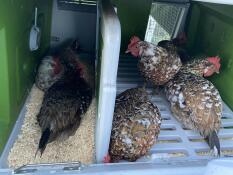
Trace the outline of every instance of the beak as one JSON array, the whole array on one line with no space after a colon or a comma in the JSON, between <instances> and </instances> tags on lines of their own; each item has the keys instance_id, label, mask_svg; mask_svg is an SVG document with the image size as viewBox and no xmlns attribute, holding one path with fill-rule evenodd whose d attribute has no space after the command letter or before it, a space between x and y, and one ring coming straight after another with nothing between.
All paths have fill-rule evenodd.
<instances>
[{"instance_id":1,"label":"beak","mask_svg":"<svg viewBox=\"0 0 233 175\"><path fill-rule=\"evenodd\" d=\"M218 70L214 72L218 73L216 74L219 74L219 71Z\"/></svg>"},{"instance_id":2,"label":"beak","mask_svg":"<svg viewBox=\"0 0 233 175\"><path fill-rule=\"evenodd\" d=\"M127 49L125 52L125 53L129 53L131 51Z\"/></svg>"}]
</instances>

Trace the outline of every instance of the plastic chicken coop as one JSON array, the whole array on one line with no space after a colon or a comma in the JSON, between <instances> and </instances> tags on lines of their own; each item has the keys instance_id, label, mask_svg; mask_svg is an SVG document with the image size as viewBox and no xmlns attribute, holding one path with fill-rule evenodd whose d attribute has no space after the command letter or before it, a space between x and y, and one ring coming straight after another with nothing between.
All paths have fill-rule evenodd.
<instances>
[{"instance_id":1,"label":"plastic chicken coop","mask_svg":"<svg viewBox=\"0 0 233 175\"><path fill-rule=\"evenodd\" d=\"M0 164L0 174L117 174L124 174L195 175L221 175L233 174L233 124L233 97L232 93L233 85L233 0L227 0L135 0L57 0L49 1L37 0L25 1L8 0L0 2L0 109L0 149L1 153ZM203 54L221 56L221 73L210 78L219 91L224 102L222 124L219 135L222 154L220 158L212 157L209 153L209 149L206 143L198 133L183 128L172 115L167 100L161 95L153 96L151 101L159 107L163 120L158 141L152 148L148 156L143 157L135 162L129 162L123 161L119 163L103 164L102 161L108 150L116 95L125 90L132 87L142 86L143 80L137 69L137 59L125 54L128 42L131 36L136 35L145 40L156 44L160 40L174 38L184 30L188 36L188 51L193 55ZM7 158L12 147L19 133L24 120L25 110L25 102L34 81L34 72L40 60L48 50L55 48L66 39L77 37L82 47L83 53L94 57L93 62L95 62L96 92L97 105L95 131L95 162L91 164L84 164L80 162L73 162L33 164L28 164L16 169L9 168ZM39 49L29 49L29 36L31 26L35 23L34 16L35 6L38 10L37 25L40 29L40 38ZM152 88L148 87L148 92L152 93Z\"/></svg>"}]
</instances>

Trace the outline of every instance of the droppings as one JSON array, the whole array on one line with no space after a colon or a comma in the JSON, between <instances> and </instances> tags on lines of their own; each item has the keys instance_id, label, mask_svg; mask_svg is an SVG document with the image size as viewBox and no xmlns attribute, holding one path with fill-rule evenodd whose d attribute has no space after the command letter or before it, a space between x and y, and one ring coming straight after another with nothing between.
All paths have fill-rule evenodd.
<instances>
[{"instance_id":1,"label":"droppings","mask_svg":"<svg viewBox=\"0 0 233 175\"><path fill-rule=\"evenodd\" d=\"M209 108L213 107L212 106L212 103L206 103L206 107Z\"/></svg>"}]
</instances>

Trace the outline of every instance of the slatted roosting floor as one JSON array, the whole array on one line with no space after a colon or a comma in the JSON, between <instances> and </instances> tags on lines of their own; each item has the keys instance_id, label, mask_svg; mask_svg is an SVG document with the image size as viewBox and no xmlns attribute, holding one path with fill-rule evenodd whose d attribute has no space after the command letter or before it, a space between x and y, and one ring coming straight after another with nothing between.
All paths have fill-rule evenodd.
<instances>
[{"instance_id":1,"label":"slatted roosting floor","mask_svg":"<svg viewBox=\"0 0 233 175\"><path fill-rule=\"evenodd\" d=\"M186 159L190 160L197 159L209 159L213 158L209 152L209 148L207 144L201 136L196 132L183 128L176 120L173 116L169 108L169 104L162 93L158 95L151 96L152 102L158 106L160 110L162 116L163 122L162 120L161 130L158 141L153 147L150 152L150 155L139 160L144 161L152 160L156 161L175 159ZM117 94L129 88L135 87L143 85L143 80L139 73L137 69L137 59L132 57L121 57L119 62L117 84ZM233 113L224 102L222 120L222 126L219 135L221 146L222 156L229 156L233 155ZM149 94L152 94L152 88L147 88Z\"/></svg>"}]
</instances>

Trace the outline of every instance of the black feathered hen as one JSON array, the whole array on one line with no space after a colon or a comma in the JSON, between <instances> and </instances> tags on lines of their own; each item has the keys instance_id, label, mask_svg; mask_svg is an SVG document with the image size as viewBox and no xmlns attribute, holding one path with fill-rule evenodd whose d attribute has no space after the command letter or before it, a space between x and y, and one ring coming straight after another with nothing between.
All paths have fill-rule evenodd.
<instances>
[{"instance_id":1,"label":"black feathered hen","mask_svg":"<svg viewBox=\"0 0 233 175\"><path fill-rule=\"evenodd\" d=\"M191 57L188 53L185 48L185 46L187 42L187 38L185 34L186 33L182 33L178 35L179 36L175 38L170 40L163 40L159 42L158 41L158 46L166 49L169 51L169 50L173 50L175 49L180 58L182 62L183 63L184 63L190 60L191 58Z\"/></svg>"},{"instance_id":2,"label":"black feathered hen","mask_svg":"<svg viewBox=\"0 0 233 175\"><path fill-rule=\"evenodd\" d=\"M82 67L79 67L77 61L72 63L72 58L68 58L66 62L64 60L65 70L65 75L51 86L45 93L44 99L39 114L37 115L37 119L42 131L41 137L39 143L38 150L42 155L48 143L60 138L64 139L74 134L80 124L81 119L81 115L86 112L90 104L92 96L92 91L90 87L85 80L82 75Z\"/></svg>"}]
</instances>

